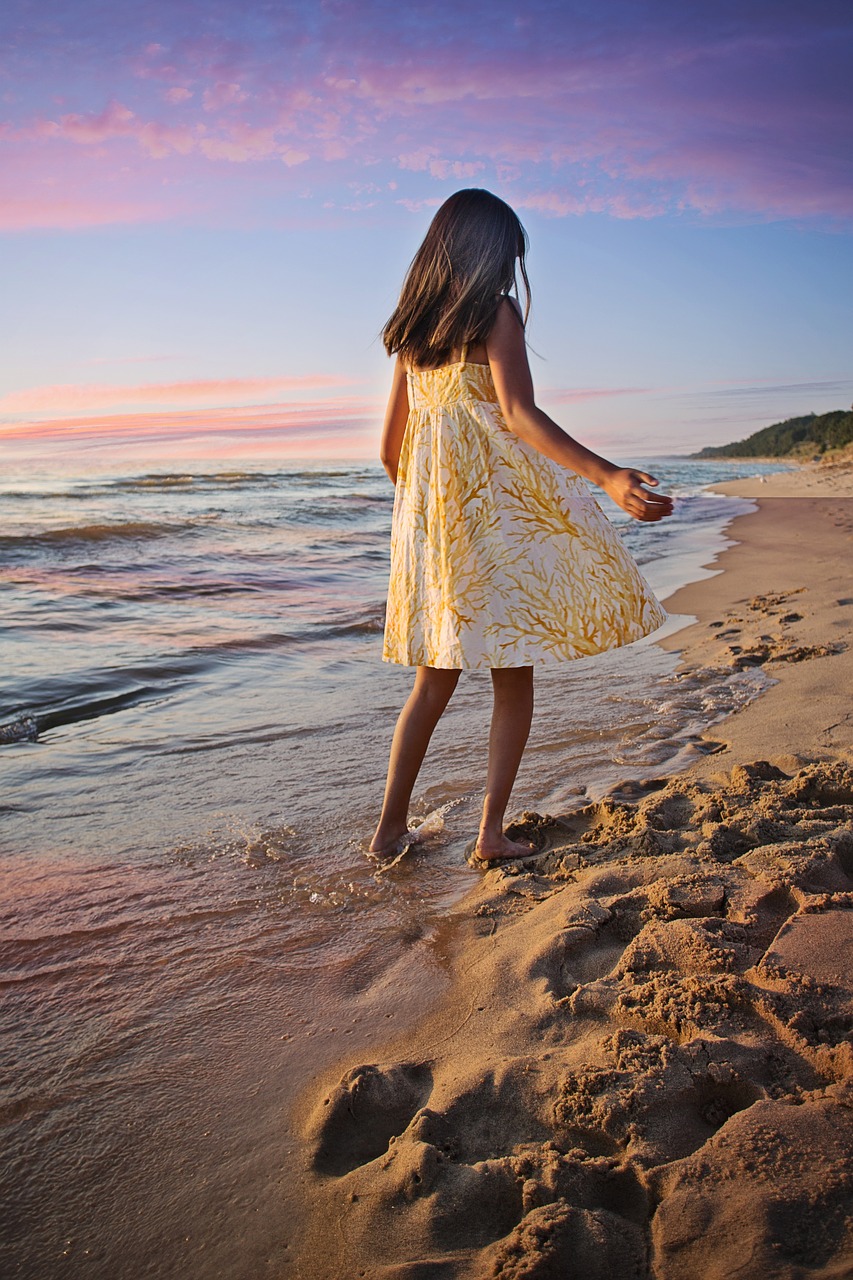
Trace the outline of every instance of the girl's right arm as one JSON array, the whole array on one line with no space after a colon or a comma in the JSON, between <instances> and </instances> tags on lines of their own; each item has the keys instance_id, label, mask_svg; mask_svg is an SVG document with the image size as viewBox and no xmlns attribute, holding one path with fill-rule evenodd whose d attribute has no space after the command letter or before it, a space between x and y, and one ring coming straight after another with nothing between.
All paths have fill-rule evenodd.
<instances>
[{"instance_id":1,"label":"girl's right arm","mask_svg":"<svg viewBox=\"0 0 853 1280\"><path fill-rule=\"evenodd\" d=\"M672 501L668 496L651 493L644 485L656 486L658 482L653 476L628 468L620 468L594 453L572 438L536 405L521 319L513 301L508 298L499 305L495 323L485 345L503 417L510 430L548 458L597 484L625 511L639 521L656 521L672 513Z\"/></svg>"},{"instance_id":2,"label":"girl's right arm","mask_svg":"<svg viewBox=\"0 0 853 1280\"><path fill-rule=\"evenodd\" d=\"M398 356L395 363L391 390L385 417L380 446L380 459L391 481L396 485L399 458L409 411L406 369Z\"/></svg>"}]
</instances>

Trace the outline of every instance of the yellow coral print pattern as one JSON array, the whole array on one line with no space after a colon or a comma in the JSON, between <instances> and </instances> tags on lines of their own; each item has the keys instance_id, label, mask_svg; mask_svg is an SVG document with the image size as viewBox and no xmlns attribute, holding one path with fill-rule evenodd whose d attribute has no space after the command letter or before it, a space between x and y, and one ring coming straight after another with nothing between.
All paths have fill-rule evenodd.
<instances>
[{"instance_id":1,"label":"yellow coral print pattern","mask_svg":"<svg viewBox=\"0 0 853 1280\"><path fill-rule=\"evenodd\" d=\"M388 662L452 669L519 666L569 660L628 644L657 629L666 617L619 536L579 477L551 462L512 433L502 418L489 366L461 363L409 374L409 417L400 456L392 528L391 569L383 658Z\"/></svg>"}]
</instances>

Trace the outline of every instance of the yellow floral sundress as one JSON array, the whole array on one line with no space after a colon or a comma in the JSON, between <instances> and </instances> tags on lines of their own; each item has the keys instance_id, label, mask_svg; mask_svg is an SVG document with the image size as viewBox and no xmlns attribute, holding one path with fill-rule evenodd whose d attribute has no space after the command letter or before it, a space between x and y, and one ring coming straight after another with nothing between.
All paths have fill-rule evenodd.
<instances>
[{"instance_id":1,"label":"yellow floral sundress","mask_svg":"<svg viewBox=\"0 0 853 1280\"><path fill-rule=\"evenodd\" d=\"M464 362L408 373L409 415L400 455L393 513L390 580L383 655L387 662L451 669L514 667L576 659L628 644L659 628L666 616L617 533L580 477L550 461L508 429L502 416L489 366Z\"/></svg>"}]
</instances>

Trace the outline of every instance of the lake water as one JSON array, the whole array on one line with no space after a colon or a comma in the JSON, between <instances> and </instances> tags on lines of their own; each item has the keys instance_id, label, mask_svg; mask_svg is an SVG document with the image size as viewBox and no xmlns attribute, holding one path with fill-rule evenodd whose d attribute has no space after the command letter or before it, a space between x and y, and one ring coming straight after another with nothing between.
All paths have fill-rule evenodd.
<instances>
[{"instance_id":1,"label":"lake water","mask_svg":"<svg viewBox=\"0 0 853 1280\"><path fill-rule=\"evenodd\" d=\"M4 1274L37 1277L252 1277L285 1275L300 1193L288 1146L287 1108L319 1071L419 1011L443 983L442 921L476 878L462 853L476 829L490 702L488 675L466 674L437 733L415 796L414 812L429 834L422 847L385 875L363 855L382 793L390 736L413 677L380 661L393 489L377 466L340 466L87 477L8 474L1 484L0 580L4 596L0 665L0 837L4 888L0 911L3 1173L8 1198ZM702 679L677 673L677 658L650 641L538 674L535 727L514 794L514 807L559 813L625 778L657 774L689 757L699 732L761 689L761 671ZM778 467L665 458L644 463L678 499L675 516L659 525L632 524L614 507L608 510L659 596L695 579L725 544L726 523L750 505L704 492L713 483Z\"/></svg>"}]
</instances>

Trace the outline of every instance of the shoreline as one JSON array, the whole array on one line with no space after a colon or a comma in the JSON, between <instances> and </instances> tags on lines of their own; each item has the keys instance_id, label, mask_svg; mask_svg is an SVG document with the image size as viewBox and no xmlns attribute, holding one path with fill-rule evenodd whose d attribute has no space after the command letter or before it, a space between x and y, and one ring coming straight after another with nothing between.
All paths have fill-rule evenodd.
<instances>
[{"instance_id":1,"label":"shoreline","mask_svg":"<svg viewBox=\"0 0 853 1280\"><path fill-rule=\"evenodd\" d=\"M761 1277L790 1277L794 1234L826 1262L853 1264L846 1163L853 1134L850 963L853 958L853 719L841 692L853 686L853 593L845 567L853 549L852 469L805 466L766 479L715 485L717 491L757 501L754 512L734 516L713 573L669 596L669 611L697 618L661 642L690 672L765 666L778 683L704 734L709 749L683 771L632 785L561 818L523 815L542 855L486 873L448 930L450 987L417 1025L306 1091L296 1117L303 1202L312 1208L293 1274L311 1280L330 1278L348 1266L370 1277L551 1277L571 1264L591 1280L628 1280L650 1266L657 1280L732 1275L751 1252ZM811 1180L821 1189L802 1208Z\"/></svg>"},{"instance_id":2,"label":"shoreline","mask_svg":"<svg viewBox=\"0 0 853 1280\"><path fill-rule=\"evenodd\" d=\"M853 544L853 469L830 478L804 466L799 472L774 475L765 482L742 480L715 487L725 495L753 500L756 510L736 516L727 531L734 542L716 558L717 578L691 583L675 592L668 602L672 610L698 620L659 643L668 650L682 652L681 667L692 669L729 667L733 671L763 667L777 682L723 722L709 727L709 735L726 738L726 750L691 765L702 777L770 751L771 759L824 758L833 752L853 749L853 717L837 705L840 693L853 687L853 592L847 567ZM817 660L832 658L831 670ZM774 752L768 743L783 744Z\"/></svg>"}]
</instances>

